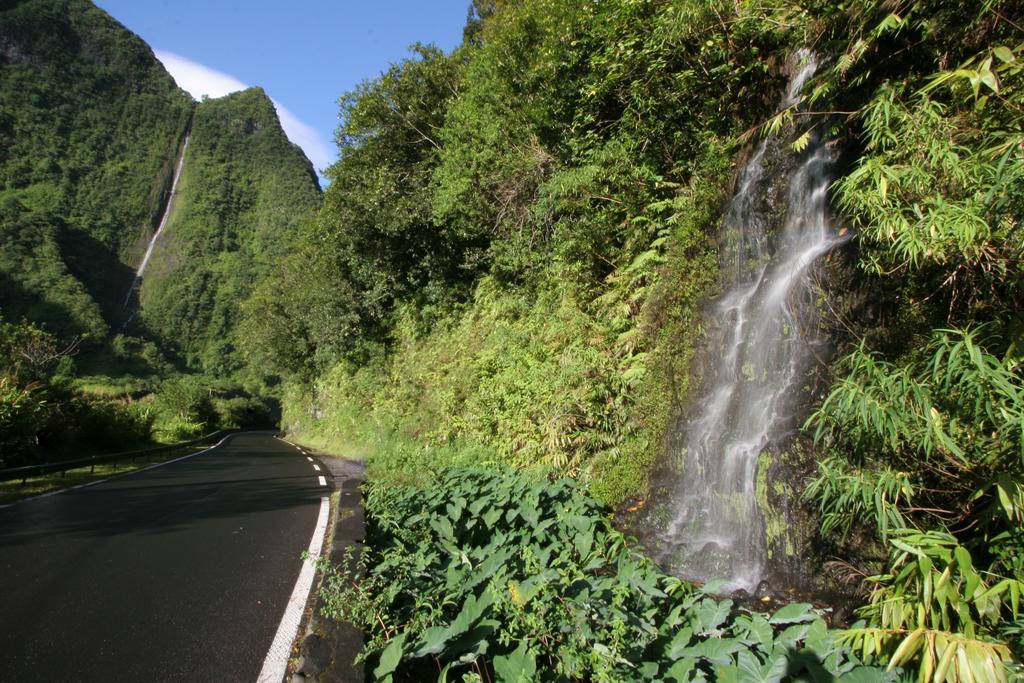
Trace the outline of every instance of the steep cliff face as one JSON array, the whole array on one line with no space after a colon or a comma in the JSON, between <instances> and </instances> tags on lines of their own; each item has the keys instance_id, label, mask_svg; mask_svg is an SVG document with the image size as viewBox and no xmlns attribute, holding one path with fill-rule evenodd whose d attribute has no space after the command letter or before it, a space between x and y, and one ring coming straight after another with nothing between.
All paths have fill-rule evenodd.
<instances>
[{"instance_id":1,"label":"steep cliff face","mask_svg":"<svg viewBox=\"0 0 1024 683\"><path fill-rule=\"evenodd\" d=\"M241 365L232 336L238 320L239 305L267 274L272 264L287 251L302 221L311 216L320 203L320 189L312 165L297 146L288 141L269 97L259 87L197 104L175 201L164 235L156 245L141 286L142 323L161 338L173 342L190 365L220 375L238 370Z\"/></svg>"},{"instance_id":2,"label":"steep cliff face","mask_svg":"<svg viewBox=\"0 0 1024 683\"><path fill-rule=\"evenodd\" d=\"M145 43L86 0L27 0L6 4L0 11L0 139L0 245L0 308L7 319L24 317L44 323L60 335L88 334L99 339L120 322L120 297L131 278L131 267L158 215L178 145L194 106L188 94L179 89Z\"/></svg>"}]
</instances>

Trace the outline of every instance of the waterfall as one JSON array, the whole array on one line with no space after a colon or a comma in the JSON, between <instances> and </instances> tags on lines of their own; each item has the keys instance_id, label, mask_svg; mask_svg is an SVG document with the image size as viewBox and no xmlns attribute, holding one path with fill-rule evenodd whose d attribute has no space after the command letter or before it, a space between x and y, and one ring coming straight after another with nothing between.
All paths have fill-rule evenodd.
<instances>
[{"instance_id":1,"label":"waterfall","mask_svg":"<svg viewBox=\"0 0 1024 683\"><path fill-rule=\"evenodd\" d=\"M765 576L766 553L762 517L757 505L755 486L761 453L795 430L794 397L803 384L812 361L819 326L807 274L816 260L843 240L831 230L827 193L832 157L823 142L812 134L792 172L772 174L765 159L793 154L786 141L772 136L761 141L738 176L737 188L724 219L723 269L729 280L727 291L714 304L707 325L714 340L717 327L721 345L712 344L703 360L706 373L690 414L681 421L677 442L684 448L677 456L684 466L672 486L670 510L672 518L661 541L661 559L688 579L725 579L728 589L752 591ZM780 108L793 107L817 64L813 55L801 52ZM788 180L786 211L781 226L768 195Z\"/></svg>"},{"instance_id":2,"label":"waterfall","mask_svg":"<svg viewBox=\"0 0 1024 683\"><path fill-rule=\"evenodd\" d=\"M142 261L137 270L131 286L125 298L124 306L128 307L133 294L137 292L142 280L143 274L150 259L156 243L169 221L177 186L180 178L189 141L189 137L187 133L180 154L176 161L172 183L171 187L160 222L150 241Z\"/></svg>"}]
</instances>

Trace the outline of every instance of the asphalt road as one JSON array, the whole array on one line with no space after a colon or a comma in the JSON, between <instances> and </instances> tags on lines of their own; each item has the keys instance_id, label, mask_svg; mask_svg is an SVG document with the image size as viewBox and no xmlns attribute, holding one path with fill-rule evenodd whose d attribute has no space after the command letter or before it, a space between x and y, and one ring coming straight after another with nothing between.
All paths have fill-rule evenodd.
<instances>
[{"instance_id":1,"label":"asphalt road","mask_svg":"<svg viewBox=\"0 0 1024 683\"><path fill-rule=\"evenodd\" d=\"M256 681L299 573L302 552L308 548L323 496L330 494L305 456L266 432L234 435L218 448L193 458L89 487L0 509L0 681Z\"/></svg>"}]
</instances>

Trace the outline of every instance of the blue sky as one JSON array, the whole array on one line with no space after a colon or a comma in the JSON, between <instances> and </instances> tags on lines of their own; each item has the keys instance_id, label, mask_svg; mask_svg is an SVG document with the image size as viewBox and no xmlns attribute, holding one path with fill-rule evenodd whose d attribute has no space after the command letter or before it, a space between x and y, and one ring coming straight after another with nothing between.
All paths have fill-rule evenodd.
<instances>
[{"instance_id":1,"label":"blue sky","mask_svg":"<svg viewBox=\"0 0 1024 683\"><path fill-rule=\"evenodd\" d=\"M408 46L415 42L433 43L448 52L459 44L470 0L393 0L386 2L355 2L345 0L94 0L100 7L147 42L182 87L198 98L202 93L218 96L249 86L262 86L274 100L289 138L301 146L319 171L335 160L334 131L338 124L338 98L362 81L376 76L408 55Z\"/></svg>"}]
</instances>

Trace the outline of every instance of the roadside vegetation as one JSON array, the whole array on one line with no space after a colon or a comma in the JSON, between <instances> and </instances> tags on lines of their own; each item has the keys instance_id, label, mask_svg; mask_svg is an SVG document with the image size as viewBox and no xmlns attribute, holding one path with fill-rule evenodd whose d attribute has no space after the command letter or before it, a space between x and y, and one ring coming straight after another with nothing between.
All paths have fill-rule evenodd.
<instances>
[{"instance_id":1,"label":"roadside vegetation","mask_svg":"<svg viewBox=\"0 0 1024 683\"><path fill-rule=\"evenodd\" d=\"M275 366L286 379L284 421L292 431L368 455L370 535L364 595L336 578L337 605L372 634L366 655L381 679L430 670L426 677L513 680L519 666L533 679L643 680L668 675L656 624L645 630L645 616L678 607L685 622L700 609L690 587L656 600L620 575L622 556L586 574L587 552L575 556L559 505L534 502L554 538L567 534L558 551L529 566L546 542L515 526L517 500L493 532L527 550L496 568L486 561L505 552L477 537L488 513L464 511L484 498L488 509L507 509L483 490L498 480L523 496L532 477L573 478L605 505L646 497L650 475L690 391L691 361L701 340L700 304L720 290L715 240L732 173L756 136L809 119L843 152L833 198L843 224L857 235L841 291L822 283L823 317L838 345L825 373L832 388L807 409L806 435L819 450L805 483L804 504L821 517L818 547L834 560L823 569L861 605L855 622L834 641L869 664L924 681L1005 680L1020 674L1023 488L1021 337L1024 111L1020 85L1024 43L1018 2L725 3L681 2L591 3L527 0L516 3L474 2L463 45L449 56L427 46L341 99L340 155L318 219L303 228L296 251L246 305L247 353ZM806 88L801 107L772 114L787 57L808 45L826 62ZM675 679L758 677L724 655L718 660L689 657ZM598 576L619 600L639 599L622 622L638 649L619 650L610 604L589 604ZM513 596L522 585L553 591L546 600L518 604ZM276 302L273 326L256 315ZM767 654L777 633L757 636ZM739 638L731 624L716 634Z\"/></svg>"},{"instance_id":2,"label":"roadside vegetation","mask_svg":"<svg viewBox=\"0 0 1024 683\"><path fill-rule=\"evenodd\" d=\"M661 572L610 526L605 509L570 479L552 481L503 468L464 467L443 470L429 489L373 483L367 486L367 547L355 572L328 567L325 592L328 615L352 621L368 635L364 655L373 680L608 681L695 680L830 680L842 674L860 682L891 680L883 671L862 666L809 604L791 604L763 615L713 596L716 586L696 587Z\"/></svg>"},{"instance_id":3,"label":"roadside vegetation","mask_svg":"<svg viewBox=\"0 0 1024 683\"><path fill-rule=\"evenodd\" d=\"M34 323L11 324L0 320L0 469L73 459L101 453L121 452L143 447L185 441L219 429L266 427L276 424L276 405L266 399L249 394L243 387L228 381L217 383L196 375L174 375L167 377L132 378L127 384L99 384L96 377L81 383L75 377L74 362L75 344L62 345L56 337Z\"/></svg>"}]
</instances>

